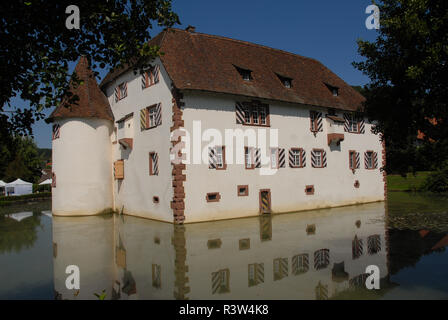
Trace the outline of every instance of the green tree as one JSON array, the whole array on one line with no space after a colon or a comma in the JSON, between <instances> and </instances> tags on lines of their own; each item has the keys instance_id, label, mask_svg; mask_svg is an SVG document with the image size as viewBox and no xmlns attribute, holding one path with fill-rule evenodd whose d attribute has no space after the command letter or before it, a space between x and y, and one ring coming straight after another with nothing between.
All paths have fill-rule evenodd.
<instances>
[{"instance_id":1,"label":"green tree","mask_svg":"<svg viewBox=\"0 0 448 320\"><path fill-rule=\"evenodd\" d=\"M13 138L13 147L8 152L9 157L5 159L7 165L6 166L3 176L6 181L11 181L20 178L26 181L35 183L40 178L41 174L42 161L38 153L38 149L31 137L25 137L17 136Z\"/></svg>"},{"instance_id":2,"label":"green tree","mask_svg":"<svg viewBox=\"0 0 448 320\"><path fill-rule=\"evenodd\" d=\"M171 0L115 0L103 1L81 0L74 2L70 0L51 1L43 0L4 1L0 7L0 59L1 63L0 74L0 131L5 131L10 134L32 134L31 126L35 121L44 118L42 110L59 104L69 87L68 63L76 60L82 55L88 56L92 67L96 71L107 66L112 67L132 63L136 70L145 66L149 59L160 54L158 47L148 45L151 35L150 31L153 26L169 27L179 22L178 16L172 11ZM76 4L80 11L80 29L66 29L66 20L71 15L66 13L66 8L72 4ZM28 108L18 108L13 101L18 97L30 103ZM8 136L0 133L0 146ZM78 80L75 73L73 80ZM6 111L12 112L5 116ZM76 101L77 97L71 97Z\"/></svg>"},{"instance_id":3,"label":"green tree","mask_svg":"<svg viewBox=\"0 0 448 320\"><path fill-rule=\"evenodd\" d=\"M419 130L425 134L424 144L432 144L431 149L437 148L440 158L448 157L448 125L448 110L447 106L448 98L447 82L448 66L448 0L381 0L378 4L380 11L380 29L375 42L358 40L358 51L366 60L352 63L370 78L370 83L363 89L366 98L365 111L369 118L378 122L375 130L384 134L387 148L395 150L393 163L401 163L404 169L414 165L414 159L408 156L408 150L414 148L417 135ZM437 126L430 122L437 119ZM389 172L391 163L386 168Z\"/></svg>"}]
</instances>

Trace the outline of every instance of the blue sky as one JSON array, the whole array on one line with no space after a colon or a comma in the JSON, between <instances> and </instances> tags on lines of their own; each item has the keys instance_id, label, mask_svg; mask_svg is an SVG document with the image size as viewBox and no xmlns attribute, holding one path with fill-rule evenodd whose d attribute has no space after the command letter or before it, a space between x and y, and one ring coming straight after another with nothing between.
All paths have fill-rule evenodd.
<instances>
[{"instance_id":1,"label":"blue sky","mask_svg":"<svg viewBox=\"0 0 448 320\"><path fill-rule=\"evenodd\" d=\"M173 9L179 15L182 25L176 27L183 28L189 25L195 26L197 32L218 35L252 42L314 58L320 61L344 80L351 85L365 85L369 79L351 66L351 61L357 61L361 59L357 52L356 40L360 38L372 41L376 38L377 32L366 28L365 21L368 16L365 12L366 7L371 4L371 0L348 0L340 1L318 0L278 0L274 1L260 0L249 0L243 1L229 0L225 1L211 0L173 0ZM51 127L42 120L33 126L34 136L38 147L45 148L51 148ZM161 29L155 29L153 35L157 34ZM24 103L20 101L19 105L23 107Z\"/></svg>"}]
</instances>

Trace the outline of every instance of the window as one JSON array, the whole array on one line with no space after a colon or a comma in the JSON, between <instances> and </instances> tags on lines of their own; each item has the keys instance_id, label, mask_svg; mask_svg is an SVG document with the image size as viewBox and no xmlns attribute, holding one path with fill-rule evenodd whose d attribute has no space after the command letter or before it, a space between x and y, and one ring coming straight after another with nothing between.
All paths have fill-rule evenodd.
<instances>
[{"instance_id":1,"label":"window","mask_svg":"<svg viewBox=\"0 0 448 320\"><path fill-rule=\"evenodd\" d=\"M217 146L216 148L215 146L216 154L216 169L226 169L225 158L225 147L223 146Z\"/></svg>"},{"instance_id":2,"label":"window","mask_svg":"<svg viewBox=\"0 0 448 320\"><path fill-rule=\"evenodd\" d=\"M366 151L364 157L365 155L365 168L368 169L375 169L377 166L377 153L372 151Z\"/></svg>"},{"instance_id":3,"label":"window","mask_svg":"<svg viewBox=\"0 0 448 320\"><path fill-rule=\"evenodd\" d=\"M158 103L142 109L140 111L140 127L141 131L142 131L156 127L162 124L161 107L161 103Z\"/></svg>"},{"instance_id":4,"label":"window","mask_svg":"<svg viewBox=\"0 0 448 320\"><path fill-rule=\"evenodd\" d=\"M325 84L332 94L334 96L338 96L339 94L339 88L325 83Z\"/></svg>"},{"instance_id":5,"label":"window","mask_svg":"<svg viewBox=\"0 0 448 320\"><path fill-rule=\"evenodd\" d=\"M237 103L236 111L237 117L237 123L248 125L269 126L269 107L267 104L263 104L258 101L249 102L243 103L244 107L242 107Z\"/></svg>"},{"instance_id":6,"label":"window","mask_svg":"<svg viewBox=\"0 0 448 320\"><path fill-rule=\"evenodd\" d=\"M209 150L209 169L225 170L226 168L225 153L225 147L223 146L218 146L214 147L210 147Z\"/></svg>"},{"instance_id":7,"label":"window","mask_svg":"<svg viewBox=\"0 0 448 320\"><path fill-rule=\"evenodd\" d=\"M380 235L372 235L367 238L368 248L368 254L371 255L375 254L381 251L381 240Z\"/></svg>"},{"instance_id":8,"label":"window","mask_svg":"<svg viewBox=\"0 0 448 320\"><path fill-rule=\"evenodd\" d=\"M321 168L326 167L326 154L324 150L320 149L313 149L312 154L312 166L315 168Z\"/></svg>"},{"instance_id":9,"label":"window","mask_svg":"<svg viewBox=\"0 0 448 320\"><path fill-rule=\"evenodd\" d=\"M330 258L329 249L321 249L314 252L314 266L315 270L320 270L325 268L329 265L330 261Z\"/></svg>"},{"instance_id":10,"label":"window","mask_svg":"<svg viewBox=\"0 0 448 320\"><path fill-rule=\"evenodd\" d=\"M253 124L257 124L259 123L258 112L258 108L251 108L252 112L252 122Z\"/></svg>"},{"instance_id":11,"label":"window","mask_svg":"<svg viewBox=\"0 0 448 320\"><path fill-rule=\"evenodd\" d=\"M344 126L344 130L345 132L356 133L364 133L364 122L362 118L353 114L344 113L344 122L345 120Z\"/></svg>"},{"instance_id":12,"label":"window","mask_svg":"<svg viewBox=\"0 0 448 320\"><path fill-rule=\"evenodd\" d=\"M118 100L124 99L127 95L127 83L125 82L123 82L115 88L115 94L114 92L115 98L115 102L120 101Z\"/></svg>"},{"instance_id":13,"label":"window","mask_svg":"<svg viewBox=\"0 0 448 320\"><path fill-rule=\"evenodd\" d=\"M248 196L248 185L238 185L237 188L237 195L240 196Z\"/></svg>"},{"instance_id":14,"label":"window","mask_svg":"<svg viewBox=\"0 0 448 320\"><path fill-rule=\"evenodd\" d=\"M59 124L55 124L54 126L53 124L52 133L52 139L54 140L59 138L60 136L60 126Z\"/></svg>"},{"instance_id":15,"label":"window","mask_svg":"<svg viewBox=\"0 0 448 320\"><path fill-rule=\"evenodd\" d=\"M246 69L240 68L235 66L235 67L241 76L243 80L247 81L251 81L253 79L252 76L252 71L248 69Z\"/></svg>"},{"instance_id":16,"label":"window","mask_svg":"<svg viewBox=\"0 0 448 320\"><path fill-rule=\"evenodd\" d=\"M322 118L322 113L320 112L314 111L310 111L310 129L312 132L316 132L323 131Z\"/></svg>"},{"instance_id":17,"label":"window","mask_svg":"<svg viewBox=\"0 0 448 320\"><path fill-rule=\"evenodd\" d=\"M275 169L279 168L278 157L279 159L279 149L277 148L272 148L270 149L271 153L270 157L271 159L271 168Z\"/></svg>"},{"instance_id":18,"label":"window","mask_svg":"<svg viewBox=\"0 0 448 320\"><path fill-rule=\"evenodd\" d=\"M290 167L295 168L300 168L305 166L305 151L301 148L291 148L290 151L290 158L289 156L290 163Z\"/></svg>"},{"instance_id":19,"label":"window","mask_svg":"<svg viewBox=\"0 0 448 320\"><path fill-rule=\"evenodd\" d=\"M219 202L220 198L220 196L219 192L213 192L211 193L207 193L206 197L206 201L209 202Z\"/></svg>"},{"instance_id":20,"label":"window","mask_svg":"<svg viewBox=\"0 0 448 320\"><path fill-rule=\"evenodd\" d=\"M353 170L359 168L358 153L356 151L350 150L349 153L349 168Z\"/></svg>"},{"instance_id":21,"label":"window","mask_svg":"<svg viewBox=\"0 0 448 320\"><path fill-rule=\"evenodd\" d=\"M159 197L158 196L154 196L153 199L153 203L159 203Z\"/></svg>"},{"instance_id":22,"label":"window","mask_svg":"<svg viewBox=\"0 0 448 320\"><path fill-rule=\"evenodd\" d=\"M254 164L254 148L250 147L245 147L245 168L248 169L254 169L255 165Z\"/></svg>"},{"instance_id":23,"label":"window","mask_svg":"<svg viewBox=\"0 0 448 320\"><path fill-rule=\"evenodd\" d=\"M154 152L150 152L149 155L149 175L158 175L158 154Z\"/></svg>"},{"instance_id":24,"label":"window","mask_svg":"<svg viewBox=\"0 0 448 320\"><path fill-rule=\"evenodd\" d=\"M305 194L308 195L314 195L314 185L307 185L305 188Z\"/></svg>"},{"instance_id":25,"label":"window","mask_svg":"<svg viewBox=\"0 0 448 320\"><path fill-rule=\"evenodd\" d=\"M274 281L284 279L282 278L287 277L289 272L288 267L288 258L278 258L273 260Z\"/></svg>"},{"instance_id":26,"label":"window","mask_svg":"<svg viewBox=\"0 0 448 320\"><path fill-rule=\"evenodd\" d=\"M277 74L277 76L280 80L286 89L287 88L291 88L292 86L292 79L287 77L282 76Z\"/></svg>"},{"instance_id":27,"label":"window","mask_svg":"<svg viewBox=\"0 0 448 320\"><path fill-rule=\"evenodd\" d=\"M253 264L249 264L248 267L248 285L249 287L259 285L257 284L264 283L264 264L262 263L255 263Z\"/></svg>"},{"instance_id":28,"label":"window","mask_svg":"<svg viewBox=\"0 0 448 320\"><path fill-rule=\"evenodd\" d=\"M219 294L226 293L230 292L229 279L230 273L229 269L223 269L212 273L212 278L211 276L212 284L212 294L216 294L217 293Z\"/></svg>"},{"instance_id":29,"label":"window","mask_svg":"<svg viewBox=\"0 0 448 320\"><path fill-rule=\"evenodd\" d=\"M142 75L142 89L148 88L149 87L159 82L159 71L160 69L158 65L157 65L153 67L150 67L148 71L144 72Z\"/></svg>"},{"instance_id":30,"label":"window","mask_svg":"<svg viewBox=\"0 0 448 320\"><path fill-rule=\"evenodd\" d=\"M148 108L147 117L148 117L147 122L147 127L150 128L155 127L156 125L156 106L153 106Z\"/></svg>"},{"instance_id":31,"label":"window","mask_svg":"<svg viewBox=\"0 0 448 320\"><path fill-rule=\"evenodd\" d=\"M292 257L292 273L295 275L299 275L305 273L309 270L309 254L300 254Z\"/></svg>"}]
</instances>

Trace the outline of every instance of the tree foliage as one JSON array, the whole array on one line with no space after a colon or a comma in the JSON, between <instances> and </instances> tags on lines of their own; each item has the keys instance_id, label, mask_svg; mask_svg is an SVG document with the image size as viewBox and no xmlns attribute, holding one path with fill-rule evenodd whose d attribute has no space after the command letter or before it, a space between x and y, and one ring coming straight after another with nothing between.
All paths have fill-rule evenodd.
<instances>
[{"instance_id":1,"label":"tree foliage","mask_svg":"<svg viewBox=\"0 0 448 320\"><path fill-rule=\"evenodd\" d=\"M358 40L358 51L366 60L354 63L355 66L370 78L370 83L363 89L366 98L365 111L369 118L378 122L375 131L383 133L387 147L397 151L394 155L402 158L393 161L401 161L404 167L411 165L413 160L407 156L406 150L414 148L418 130L425 134L424 144L432 144L431 149L437 149L440 156L446 158L448 154L447 142L448 136L448 111L447 107L448 97L448 63L448 0L384 0L377 3L380 10L380 29L375 42ZM391 169L389 163L386 169ZM434 119L438 122L434 126Z\"/></svg>"},{"instance_id":2,"label":"tree foliage","mask_svg":"<svg viewBox=\"0 0 448 320\"><path fill-rule=\"evenodd\" d=\"M41 171L43 162L38 152L38 149L31 137L23 137L18 135L11 139L13 140L11 149L0 146L6 152L0 156L0 179L9 182L19 178L29 182L36 182L41 176Z\"/></svg>"},{"instance_id":3,"label":"tree foliage","mask_svg":"<svg viewBox=\"0 0 448 320\"><path fill-rule=\"evenodd\" d=\"M69 83L68 64L83 55L89 58L92 68L96 71L107 66L114 67L132 62L137 68L145 65L149 59L160 54L158 47L149 47L148 42L151 37L150 29L154 26L169 27L179 22L178 16L172 11L171 0L123 0L91 1L81 0L76 2L65 0L56 1L38 0L4 1L0 7L0 79L0 144L4 143L11 133L32 134L31 127L35 120L44 118L43 109L58 105L67 92ZM69 16L66 12L66 7L74 3L80 8L80 29L66 29L66 20ZM30 103L28 108L18 108L13 102L18 97ZM5 110L14 111L5 116ZM78 80L75 73L73 80ZM5 135L1 131L9 133Z\"/></svg>"}]
</instances>

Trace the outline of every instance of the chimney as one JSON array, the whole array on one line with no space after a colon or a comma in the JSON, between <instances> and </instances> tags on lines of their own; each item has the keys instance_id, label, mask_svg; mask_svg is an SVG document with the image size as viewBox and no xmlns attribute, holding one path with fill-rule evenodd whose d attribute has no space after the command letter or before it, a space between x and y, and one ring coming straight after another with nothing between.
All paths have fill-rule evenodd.
<instances>
[{"instance_id":1,"label":"chimney","mask_svg":"<svg viewBox=\"0 0 448 320\"><path fill-rule=\"evenodd\" d=\"M189 26L184 29L188 32L194 33L195 31L195 27L190 25L187 25Z\"/></svg>"}]
</instances>

